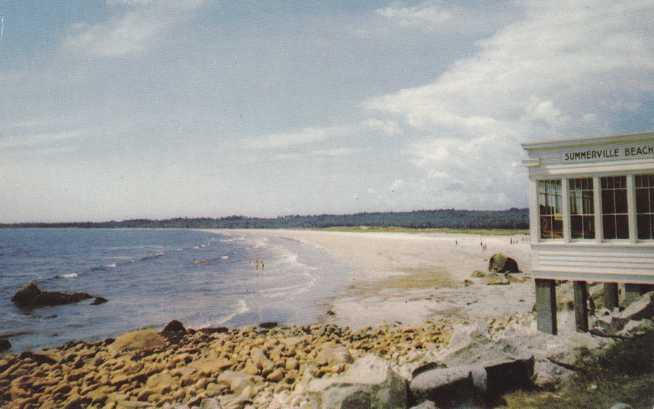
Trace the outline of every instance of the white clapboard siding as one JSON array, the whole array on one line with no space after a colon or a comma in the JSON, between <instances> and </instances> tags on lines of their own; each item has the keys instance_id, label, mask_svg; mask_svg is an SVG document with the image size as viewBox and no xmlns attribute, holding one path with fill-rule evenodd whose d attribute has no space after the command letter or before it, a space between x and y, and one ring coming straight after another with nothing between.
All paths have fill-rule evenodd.
<instances>
[{"instance_id":1,"label":"white clapboard siding","mask_svg":"<svg viewBox=\"0 0 654 409\"><path fill-rule=\"evenodd\" d=\"M607 243L592 245L586 244L570 245L538 244L532 245L532 273L535 278L586 279L591 281L654 282L654 246L649 244L617 245Z\"/></svg>"}]
</instances>

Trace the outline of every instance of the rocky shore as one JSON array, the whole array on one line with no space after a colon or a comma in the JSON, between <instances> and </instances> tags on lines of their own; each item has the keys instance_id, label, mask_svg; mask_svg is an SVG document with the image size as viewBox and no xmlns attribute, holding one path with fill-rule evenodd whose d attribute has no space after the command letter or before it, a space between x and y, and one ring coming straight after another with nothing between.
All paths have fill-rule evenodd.
<instances>
[{"instance_id":1,"label":"rocky shore","mask_svg":"<svg viewBox=\"0 0 654 409\"><path fill-rule=\"evenodd\" d=\"M291 391L307 380L326 378L345 372L357 358L372 354L396 365L406 364L428 350L436 350L448 344L451 333L451 324L443 322L428 322L418 327L383 326L353 330L328 324L321 325L278 327L273 324L233 329L221 328L187 330L179 323L170 324L161 332L149 329L126 333L117 338L94 343L78 342L36 352L24 352L18 355L6 355L0 359L0 406L10 408L135 408L182 404L193 406L235 408L269 408L275 394Z\"/></svg>"}]
</instances>

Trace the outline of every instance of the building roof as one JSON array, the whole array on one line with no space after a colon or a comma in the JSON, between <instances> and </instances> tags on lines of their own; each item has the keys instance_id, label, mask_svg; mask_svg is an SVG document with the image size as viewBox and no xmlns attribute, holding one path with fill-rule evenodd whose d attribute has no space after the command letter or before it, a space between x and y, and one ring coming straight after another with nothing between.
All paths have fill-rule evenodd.
<instances>
[{"instance_id":1,"label":"building roof","mask_svg":"<svg viewBox=\"0 0 654 409\"><path fill-rule=\"evenodd\" d=\"M622 143L629 143L650 140L648 141L654 140L654 132L649 132L645 133L631 134L600 137L591 137L561 140L538 142L522 144L523 149L528 150L539 150L556 149L564 147L581 147L601 144Z\"/></svg>"}]
</instances>

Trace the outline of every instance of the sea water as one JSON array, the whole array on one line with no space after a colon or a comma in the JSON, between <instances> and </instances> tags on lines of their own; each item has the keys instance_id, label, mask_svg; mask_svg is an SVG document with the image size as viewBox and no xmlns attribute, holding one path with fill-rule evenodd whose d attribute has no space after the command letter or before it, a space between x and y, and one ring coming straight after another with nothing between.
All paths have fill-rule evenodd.
<instances>
[{"instance_id":1,"label":"sea water","mask_svg":"<svg viewBox=\"0 0 654 409\"><path fill-rule=\"evenodd\" d=\"M73 340L98 340L115 336L125 331L149 326L160 327L174 318L190 327L235 326L271 321L287 324L306 324L317 320L325 311L331 298L348 284L350 270L317 247L286 238L215 233L179 229L0 229L0 338L9 338L15 351L57 345ZM106 304L90 305L91 300L69 305L31 309L19 309L10 300L16 290L33 280L43 289L70 292L85 292L109 299Z\"/></svg>"}]
</instances>

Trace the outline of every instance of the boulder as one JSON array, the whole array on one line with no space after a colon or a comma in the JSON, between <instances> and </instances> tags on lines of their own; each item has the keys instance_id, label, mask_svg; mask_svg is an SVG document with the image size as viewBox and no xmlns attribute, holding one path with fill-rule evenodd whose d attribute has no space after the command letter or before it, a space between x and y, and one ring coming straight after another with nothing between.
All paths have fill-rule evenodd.
<instances>
[{"instance_id":1,"label":"boulder","mask_svg":"<svg viewBox=\"0 0 654 409\"><path fill-rule=\"evenodd\" d=\"M404 408L408 406L408 398L406 381L393 371L388 362L374 355L369 354L359 359L343 374L328 378L311 380L306 388L309 394L319 395L323 409L387 409Z\"/></svg>"},{"instance_id":2,"label":"boulder","mask_svg":"<svg viewBox=\"0 0 654 409\"><path fill-rule=\"evenodd\" d=\"M439 368L423 371L413 378L410 384L410 391L415 401L429 400L446 407L456 407L482 401L486 399L496 397L506 392L532 386L532 380L534 372L534 357L522 359L505 359L478 365L466 365L447 368Z\"/></svg>"},{"instance_id":3,"label":"boulder","mask_svg":"<svg viewBox=\"0 0 654 409\"><path fill-rule=\"evenodd\" d=\"M161 330L161 334L165 336L170 335L177 335L182 334L180 335L186 334L186 329L182 323L176 320L172 320Z\"/></svg>"},{"instance_id":4,"label":"boulder","mask_svg":"<svg viewBox=\"0 0 654 409\"><path fill-rule=\"evenodd\" d=\"M489 272L502 273L519 273L521 272L516 261L512 258L508 257L501 253L497 253L489 259L489 263L488 268Z\"/></svg>"},{"instance_id":5,"label":"boulder","mask_svg":"<svg viewBox=\"0 0 654 409\"><path fill-rule=\"evenodd\" d=\"M0 339L0 352L3 352L8 350L11 348L11 344L9 340L4 339Z\"/></svg>"},{"instance_id":6,"label":"boulder","mask_svg":"<svg viewBox=\"0 0 654 409\"><path fill-rule=\"evenodd\" d=\"M86 293L81 292L77 293L69 293L42 291L36 284L35 282L31 282L20 289L19 289L11 299L12 302L19 307L26 308L36 308L46 306L53 306L80 302L80 301L92 298L94 297Z\"/></svg>"},{"instance_id":7,"label":"boulder","mask_svg":"<svg viewBox=\"0 0 654 409\"><path fill-rule=\"evenodd\" d=\"M315 360L316 363L320 365L326 365L331 366L337 364L344 364L352 362L352 358L349 351L345 346L339 345L334 345L326 344L321 347Z\"/></svg>"},{"instance_id":8,"label":"boulder","mask_svg":"<svg viewBox=\"0 0 654 409\"><path fill-rule=\"evenodd\" d=\"M518 358L510 360L502 360L484 364L485 378L485 394L491 396L497 396L506 392L514 390L528 388L532 386L532 381L534 373L535 358L532 356L528 358ZM479 387L479 382L476 386Z\"/></svg>"},{"instance_id":9,"label":"boulder","mask_svg":"<svg viewBox=\"0 0 654 409\"><path fill-rule=\"evenodd\" d=\"M628 307L624 309L619 317L627 320L638 320L646 318L650 318L654 317L654 292L648 292L640 297L640 298L632 302Z\"/></svg>"},{"instance_id":10,"label":"boulder","mask_svg":"<svg viewBox=\"0 0 654 409\"><path fill-rule=\"evenodd\" d=\"M252 378L251 376L238 372L228 370L221 373L217 378L218 382L228 386L234 394L240 394L245 388L253 386Z\"/></svg>"},{"instance_id":11,"label":"boulder","mask_svg":"<svg viewBox=\"0 0 654 409\"><path fill-rule=\"evenodd\" d=\"M481 377L481 368L474 366L460 366L451 368L438 368L426 371L419 374L411 380L409 387L412 399L418 402L425 400L429 400L434 402L439 405L446 407L456 407L468 404L473 404L479 400L478 391L475 387L473 377L474 371L477 379Z\"/></svg>"},{"instance_id":12,"label":"boulder","mask_svg":"<svg viewBox=\"0 0 654 409\"><path fill-rule=\"evenodd\" d=\"M411 409L438 409L433 401L425 401L417 405L410 408Z\"/></svg>"},{"instance_id":13,"label":"boulder","mask_svg":"<svg viewBox=\"0 0 654 409\"><path fill-rule=\"evenodd\" d=\"M128 351L151 351L161 348L166 345L166 339L154 330L150 329L146 329L124 333L117 338L108 347L109 351L115 354Z\"/></svg>"},{"instance_id":14,"label":"boulder","mask_svg":"<svg viewBox=\"0 0 654 409\"><path fill-rule=\"evenodd\" d=\"M263 322L259 324L259 327L263 329L270 329L274 328L278 326L278 323L276 322Z\"/></svg>"},{"instance_id":15,"label":"boulder","mask_svg":"<svg viewBox=\"0 0 654 409\"><path fill-rule=\"evenodd\" d=\"M98 305L103 304L109 301L106 298L102 297L95 297L94 301L90 304L93 305Z\"/></svg>"}]
</instances>

